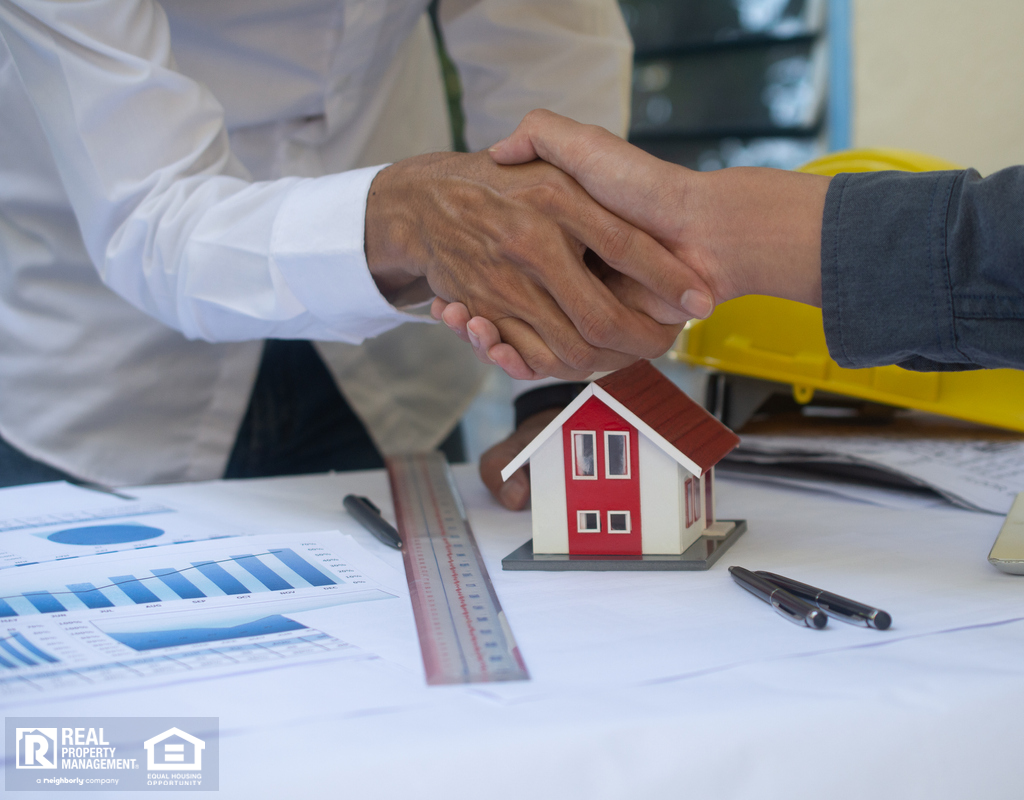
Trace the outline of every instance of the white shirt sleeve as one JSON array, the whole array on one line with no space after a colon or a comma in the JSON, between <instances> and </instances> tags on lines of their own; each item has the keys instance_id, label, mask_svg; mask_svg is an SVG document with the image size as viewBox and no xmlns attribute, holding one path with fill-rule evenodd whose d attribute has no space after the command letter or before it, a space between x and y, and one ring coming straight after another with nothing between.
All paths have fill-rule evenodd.
<instances>
[{"instance_id":1,"label":"white shirt sleeve","mask_svg":"<svg viewBox=\"0 0 1024 800\"><path fill-rule=\"evenodd\" d=\"M367 269L363 246L366 195L379 166L320 178L289 178L255 183L230 150L222 106L207 88L176 70L167 19L161 7L151 0L93 0L87 4L47 0L0 0L0 30L44 131L89 253L105 284L138 308L189 337L217 341L299 337L355 343L409 320L424 319L395 309L381 296Z\"/></svg>"},{"instance_id":2,"label":"white shirt sleeve","mask_svg":"<svg viewBox=\"0 0 1024 800\"><path fill-rule=\"evenodd\" d=\"M616 0L441 0L440 11L446 46L459 71L466 117L466 140L471 151L485 148L511 133L527 111L544 107L582 122L600 125L622 136L628 129L633 45Z\"/></svg>"}]
</instances>

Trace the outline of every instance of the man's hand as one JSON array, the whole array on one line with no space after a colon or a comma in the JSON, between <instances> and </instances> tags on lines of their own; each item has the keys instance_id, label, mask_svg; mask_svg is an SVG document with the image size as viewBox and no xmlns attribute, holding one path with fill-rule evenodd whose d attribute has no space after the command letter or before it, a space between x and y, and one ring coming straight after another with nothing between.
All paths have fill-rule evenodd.
<instances>
[{"instance_id":1,"label":"man's hand","mask_svg":"<svg viewBox=\"0 0 1024 800\"><path fill-rule=\"evenodd\" d=\"M822 212L830 178L771 169L737 168L702 174L659 160L601 128L581 124L547 111L531 111L512 135L490 149L491 156L502 165L524 164L540 157L573 176L592 197L622 219L648 232L700 278L679 301L696 317L705 317L717 303L745 294L766 294L820 306L820 243ZM437 301L431 313L472 342L479 359L496 363L515 377L525 367L521 357L493 324L462 306ZM640 284L652 285L642 274L631 274ZM711 289L711 296L702 294L700 283ZM609 282L610 288L618 294L621 288ZM651 270L664 267L650 263Z\"/></svg>"},{"instance_id":2,"label":"man's hand","mask_svg":"<svg viewBox=\"0 0 1024 800\"><path fill-rule=\"evenodd\" d=\"M830 178L768 168L731 168L702 174L655 158L600 127L580 124L549 111L539 110L529 113L514 133L488 151L498 164L521 164L540 158L571 174L596 201L623 219L648 232L696 272L713 291L715 304L745 294L765 294L820 306L820 245L821 219ZM643 275L632 276L643 283Z\"/></svg>"},{"instance_id":3,"label":"man's hand","mask_svg":"<svg viewBox=\"0 0 1024 800\"><path fill-rule=\"evenodd\" d=\"M369 267L383 293L393 295L424 277L431 291L444 301L461 303L471 315L485 318L522 359L524 373L579 379L594 371L624 367L639 357L657 357L670 346L682 323L692 315L678 300L692 287L707 291L695 274L655 240L601 207L572 179L554 167L540 161L515 168L499 166L486 154L439 153L400 161L380 172L371 187L366 217L366 251ZM600 277L611 268L629 305L619 299Z\"/></svg>"},{"instance_id":4,"label":"man's hand","mask_svg":"<svg viewBox=\"0 0 1024 800\"><path fill-rule=\"evenodd\" d=\"M554 408L539 412L525 419L509 437L490 448L480 458L480 475L485 485L504 507L511 510L520 510L526 507L530 494L530 486L528 474L529 465L525 465L511 475L508 481L502 482L501 470L523 449L560 413L562 409Z\"/></svg>"}]
</instances>

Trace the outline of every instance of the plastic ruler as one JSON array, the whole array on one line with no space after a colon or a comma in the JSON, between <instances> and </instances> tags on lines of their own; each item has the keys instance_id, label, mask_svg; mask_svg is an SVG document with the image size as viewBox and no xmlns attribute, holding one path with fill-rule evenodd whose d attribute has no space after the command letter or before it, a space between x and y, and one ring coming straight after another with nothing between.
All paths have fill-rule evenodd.
<instances>
[{"instance_id":1,"label":"plastic ruler","mask_svg":"<svg viewBox=\"0 0 1024 800\"><path fill-rule=\"evenodd\" d=\"M386 460L393 495L398 528L403 541L403 556L428 685L521 680L530 678L482 560L446 460L440 452L390 457Z\"/></svg>"}]
</instances>

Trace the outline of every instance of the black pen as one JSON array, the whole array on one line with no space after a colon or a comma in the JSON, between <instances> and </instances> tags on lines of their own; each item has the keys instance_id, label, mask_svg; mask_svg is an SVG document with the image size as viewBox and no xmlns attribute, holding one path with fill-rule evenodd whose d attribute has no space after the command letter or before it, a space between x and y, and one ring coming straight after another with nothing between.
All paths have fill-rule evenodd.
<instances>
[{"instance_id":1,"label":"black pen","mask_svg":"<svg viewBox=\"0 0 1024 800\"><path fill-rule=\"evenodd\" d=\"M746 569L733 565L728 569L734 579L745 589L769 604L781 615L795 624L820 629L827 625L828 617L824 612Z\"/></svg>"},{"instance_id":2,"label":"black pen","mask_svg":"<svg viewBox=\"0 0 1024 800\"><path fill-rule=\"evenodd\" d=\"M372 503L368 498L350 494L345 496L343 502L344 506L357 521L380 541L384 544L396 549L402 549L402 542L398 531L381 516L379 508Z\"/></svg>"},{"instance_id":3,"label":"black pen","mask_svg":"<svg viewBox=\"0 0 1024 800\"><path fill-rule=\"evenodd\" d=\"M782 576L766 571L757 571L756 574L762 577L770 583L798 597L802 598L840 620L851 624L885 630L891 626L891 617L887 612Z\"/></svg>"}]
</instances>

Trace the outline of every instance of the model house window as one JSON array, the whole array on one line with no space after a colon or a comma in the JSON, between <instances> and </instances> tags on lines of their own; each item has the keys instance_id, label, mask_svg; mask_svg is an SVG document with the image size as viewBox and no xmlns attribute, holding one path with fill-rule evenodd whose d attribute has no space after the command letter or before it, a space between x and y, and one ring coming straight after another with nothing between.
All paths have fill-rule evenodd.
<instances>
[{"instance_id":1,"label":"model house window","mask_svg":"<svg viewBox=\"0 0 1024 800\"><path fill-rule=\"evenodd\" d=\"M573 479L596 479L595 450L595 433L586 431L573 431L572 435L573 445Z\"/></svg>"},{"instance_id":2,"label":"model house window","mask_svg":"<svg viewBox=\"0 0 1024 800\"><path fill-rule=\"evenodd\" d=\"M630 511L608 511L608 532L611 534L625 534L631 532Z\"/></svg>"},{"instance_id":3,"label":"model house window","mask_svg":"<svg viewBox=\"0 0 1024 800\"><path fill-rule=\"evenodd\" d=\"M707 473L705 480L705 494L706 522L707 526L711 526L715 521L714 517L713 494L712 482L713 480L713 470Z\"/></svg>"},{"instance_id":4,"label":"model house window","mask_svg":"<svg viewBox=\"0 0 1024 800\"><path fill-rule=\"evenodd\" d=\"M701 505L701 485L699 479L694 481L693 488L693 496L694 518L695 522L699 520L702 514Z\"/></svg>"},{"instance_id":5,"label":"model house window","mask_svg":"<svg viewBox=\"0 0 1024 800\"><path fill-rule=\"evenodd\" d=\"M684 484L685 518L686 527L688 528L692 525L694 520L693 509L693 479L687 478Z\"/></svg>"},{"instance_id":6,"label":"model house window","mask_svg":"<svg viewBox=\"0 0 1024 800\"><path fill-rule=\"evenodd\" d=\"M581 533L600 532L600 516L599 512L595 510L591 511L584 511L582 510L577 512L578 521L577 530Z\"/></svg>"},{"instance_id":7,"label":"model house window","mask_svg":"<svg viewBox=\"0 0 1024 800\"><path fill-rule=\"evenodd\" d=\"M606 477L612 479L628 479L630 475L629 450L629 434L625 432L605 432L605 457Z\"/></svg>"}]
</instances>

